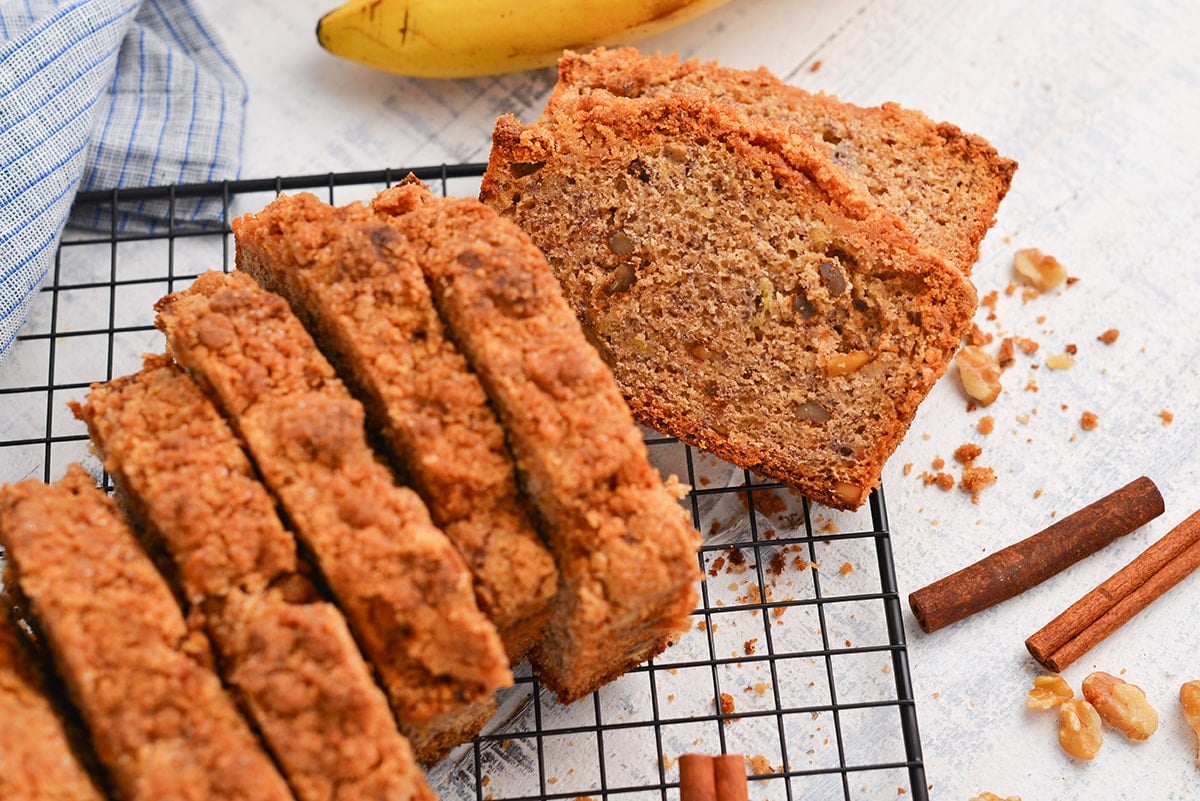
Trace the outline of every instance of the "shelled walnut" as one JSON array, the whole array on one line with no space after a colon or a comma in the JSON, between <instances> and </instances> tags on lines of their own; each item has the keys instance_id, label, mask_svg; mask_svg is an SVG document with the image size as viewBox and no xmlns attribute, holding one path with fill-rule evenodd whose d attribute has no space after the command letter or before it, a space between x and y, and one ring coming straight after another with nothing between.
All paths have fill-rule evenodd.
<instances>
[{"instance_id":1,"label":"shelled walnut","mask_svg":"<svg viewBox=\"0 0 1200 801\"><path fill-rule=\"evenodd\" d=\"M1095 708L1086 699L1073 699L1061 704L1061 721L1058 736L1060 744L1067 753L1079 759L1090 760L1094 758L1102 745L1103 737L1101 727L1101 719Z\"/></svg>"},{"instance_id":2,"label":"shelled walnut","mask_svg":"<svg viewBox=\"0 0 1200 801\"><path fill-rule=\"evenodd\" d=\"M1180 691L1180 700L1186 721L1196 734L1198 741L1197 766L1200 767L1200 680L1193 680L1182 684Z\"/></svg>"},{"instance_id":3,"label":"shelled walnut","mask_svg":"<svg viewBox=\"0 0 1200 801\"><path fill-rule=\"evenodd\" d=\"M1019 249L1014 255L1013 266L1018 279L1042 292L1053 289L1062 284L1068 277L1066 269L1057 259L1035 248Z\"/></svg>"},{"instance_id":4,"label":"shelled walnut","mask_svg":"<svg viewBox=\"0 0 1200 801\"><path fill-rule=\"evenodd\" d=\"M999 395L1001 391L1000 377L1001 369L996 359L981 347L968 345L960 348L954 359L964 391L971 398L984 406L990 405Z\"/></svg>"},{"instance_id":5,"label":"shelled walnut","mask_svg":"<svg viewBox=\"0 0 1200 801\"><path fill-rule=\"evenodd\" d=\"M1147 700L1144 692L1140 688L1106 672L1098 671L1086 676L1082 685L1083 695L1106 723L1121 731L1130 739L1140 741L1146 740L1157 730L1159 721L1157 712Z\"/></svg>"},{"instance_id":6,"label":"shelled walnut","mask_svg":"<svg viewBox=\"0 0 1200 801\"><path fill-rule=\"evenodd\" d=\"M1074 696L1073 690L1061 676L1048 674L1034 677L1032 689L1029 691L1026 702L1028 708L1038 710L1046 710L1063 704Z\"/></svg>"}]
</instances>

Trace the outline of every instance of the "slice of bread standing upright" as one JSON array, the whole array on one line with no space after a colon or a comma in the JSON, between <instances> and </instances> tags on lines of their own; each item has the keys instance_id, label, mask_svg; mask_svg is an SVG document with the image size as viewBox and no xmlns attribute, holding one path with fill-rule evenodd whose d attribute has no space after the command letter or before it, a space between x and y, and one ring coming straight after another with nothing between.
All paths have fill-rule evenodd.
<instances>
[{"instance_id":1,"label":"slice of bread standing upright","mask_svg":"<svg viewBox=\"0 0 1200 801\"><path fill-rule=\"evenodd\" d=\"M377 213L392 220L397 232L419 246L417 259L428 280L440 315L481 381L504 424L528 496L560 570L559 588L545 636L529 656L538 677L564 704L578 699L660 652L689 626L700 574L696 551L700 540L677 499L648 460L647 448L608 369L588 343L544 258L524 233L476 200L460 198L432 201L426 188L411 183L382 192L372 203Z\"/></svg>"},{"instance_id":2,"label":"slice of bread standing upright","mask_svg":"<svg viewBox=\"0 0 1200 801\"><path fill-rule=\"evenodd\" d=\"M86 422L95 448L151 550L168 554L175 581L189 607L189 620L203 625L217 651L219 672L243 705L300 801L363 801L384 797L404 801L432 801L433 797L407 740L399 732L387 702L350 632L343 614L316 592L299 557L293 535L283 527L270 494L260 482L232 429L191 378L166 356L147 356L142 371L92 386L84 403L71 402L73 413Z\"/></svg>"},{"instance_id":3,"label":"slice of bread standing upright","mask_svg":"<svg viewBox=\"0 0 1200 801\"><path fill-rule=\"evenodd\" d=\"M103 801L103 796L73 746L71 734L60 717L48 689L47 677L19 631L17 622L6 611L0 612L0 798L8 801Z\"/></svg>"},{"instance_id":4,"label":"slice of bread standing upright","mask_svg":"<svg viewBox=\"0 0 1200 801\"><path fill-rule=\"evenodd\" d=\"M399 484L369 446L362 406L350 394L283 298L258 286L248 274L209 271L187 288L158 301L156 323L166 334L172 355L210 396L244 442L253 462L341 607L365 654L374 664L400 726L422 763L435 761L477 733L496 709L495 691L512 683L512 675L496 629L477 608L471 575L457 550L433 523L424 504L413 490Z\"/></svg>"},{"instance_id":5,"label":"slice of bread standing upright","mask_svg":"<svg viewBox=\"0 0 1200 801\"><path fill-rule=\"evenodd\" d=\"M280 197L259 212L233 220L237 265L265 287L284 296L367 411L369 423L379 432L389 454L426 503L435 522L459 549L472 572L480 608L498 628L510 661L519 661L542 633L557 584L557 571L519 499L513 461L506 446L504 433L476 376L445 333L414 255L416 247L360 203L336 208L309 194Z\"/></svg>"},{"instance_id":6,"label":"slice of bread standing upright","mask_svg":"<svg viewBox=\"0 0 1200 801\"><path fill-rule=\"evenodd\" d=\"M202 633L190 629L173 593L115 505L80 465L71 464L62 479L50 485L33 478L0 487L0 543L6 550L6 568L50 650L56 670L91 736L91 741L117 795L130 801L172 798L201 798L225 801L290 801L293 795L213 669L210 645Z\"/></svg>"},{"instance_id":7,"label":"slice of bread standing upright","mask_svg":"<svg viewBox=\"0 0 1200 801\"><path fill-rule=\"evenodd\" d=\"M597 92L557 104L544 121L524 127L510 115L498 120L480 199L525 230L542 249L594 345L604 355L639 421L748 469L791 483L816 501L838 508L857 508L865 501L933 383L943 374L977 306L974 290L966 276L916 240L897 216L881 208L834 165L824 149L780 123L743 114L736 107L682 94L634 100Z\"/></svg>"}]
</instances>

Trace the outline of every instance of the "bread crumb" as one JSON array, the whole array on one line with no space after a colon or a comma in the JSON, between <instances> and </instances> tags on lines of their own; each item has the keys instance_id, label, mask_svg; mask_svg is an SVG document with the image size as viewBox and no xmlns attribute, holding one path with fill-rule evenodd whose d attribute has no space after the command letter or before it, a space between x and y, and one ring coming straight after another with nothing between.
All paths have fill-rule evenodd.
<instances>
[{"instance_id":1,"label":"bread crumb","mask_svg":"<svg viewBox=\"0 0 1200 801\"><path fill-rule=\"evenodd\" d=\"M969 466L981 455L982 449L979 445L972 443L965 443L957 448L954 453L955 460L961 464Z\"/></svg>"},{"instance_id":2,"label":"bread crumb","mask_svg":"<svg viewBox=\"0 0 1200 801\"><path fill-rule=\"evenodd\" d=\"M761 755L755 755L748 757L751 772L756 775L774 774L776 770L765 756Z\"/></svg>"},{"instance_id":3,"label":"bread crumb","mask_svg":"<svg viewBox=\"0 0 1200 801\"><path fill-rule=\"evenodd\" d=\"M1117 341L1119 334L1119 330L1115 328L1110 328L1101 333L1097 338L1099 341L1105 344L1112 344Z\"/></svg>"},{"instance_id":4,"label":"bread crumb","mask_svg":"<svg viewBox=\"0 0 1200 801\"><path fill-rule=\"evenodd\" d=\"M911 475L913 468L913 464L910 462L904 464L902 469L902 473L905 477Z\"/></svg>"},{"instance_id":5,"label":"bread crumb","mask_svg":"<svg viewBox=\"0 0 1200 801\"><path fill-rule=\"evenodd\" d=\"M1083 429L1089 431L1095 429L1098 424L1098 418L1096 414L1090 411L1085 410L1081 415L1080 424Z\"/></svg>"},{"instance_id":6,"label":"bread crumb","mask_svg":"<svg viewBox=\"0 0 1200 801\"><path fill-rule=\"evenodd\" d=\"M948 490L954 487L955 481L953 476L945 472L930 473L926 471L921 473L921 477L925 485L935 485L944 490Z\"/></svg>"},{"instance_id":7,"label":"bread crumb","mask_svg":"<svg viewBox=\"0 0 1200 801\"><path fill-rule=\"evenodd\" d=\"M754 508L763 515L770 516L777 515L787 510L787 503L771 490L757 490L752 493L739 494L745 506L748 495L752 496Z\"/></svg>"},{"instance_id":8,"label":"bread crumb","mask_svg":"<svg viewBox=\"0 0 1200 801\"><path fill-rule=\"evenodd\" d=\"M1168 425L1173 422L1174 416L1170 411L1164 409L1159 412L1159 415L1164 425Z\"/></svg>"},{"instance_id":9,"label":"bread crumb","mask_svg":"<svg viewBox=\"0 0 1200 801\"><path fill-rule=\"evenodd\" d=\"M718 705L721 714L728 715L732 714L735 710L734 698L728 693L722 692L720 695Z\"/></svg>"},{"instance_id":10,"label":"bread crumb","mask_svg":"<svg viewBox=\"0 0 1200 801\"><path fill-rule=\"evenodd\" d=\"M855 570L852 564L848 562L845 563L843 563L839 569L839 573L842 575L846 575L851 573Z\"/></svg>"},{"instance_id":11,"label":"bread crumb","mask_svg":"<svg viewBox=\"0 0 1200 801\"><path fill-rule=\"evenodd\" d=\"M1003 370L1015 363L1014 348L1014 338L1010 336L1002 338L996 361Z\"/></svg>"},{"instance_id":12,"label":"bread crumb","mask_svg":"<svg viewBox=\"0 0 1200 801\"><path fill-rule=\"evenodd\" d=\"M988 486L995 484L997 480L994 471L991 467L973 466L964 468L959 484L960 489L971 494L972 503L979 503L979 492Z\"/></svg>"},{"instance_id":13,"label":"bread crumb","mask_svg":"<svg viewBox=\"0 0 1200 801\"><path fill-rule=\"evenodd\" d=\"M998 298L998 292L995 290L991 290L980 300L980 305L989 309L986 319L992 321L996 319L996 305Z\"/></svg>"},{"instance_id":14,"label":"bread crumb","mask_svg":"<svg viewBox=\"0 0 1200 801\"><path fill-rule=\"evenodd\" d=\"M743 645L743 650L746 656L750 656L756 653L757 638L750 638L745 641Z\"/></svg>"},{"instance_id":15,"label":"bread crumb","mask_svg":"<svg viewBox=\"0 0 1200 801\"><path fill-rule=\"evenodd\" d=\"M980 418L977 424L977 429L980 434L986 436L991 434L994 429L994 418L989 415Z\"/></svg>"},{"instance_id":16,"label":"bread crumb","mask_svg":"<svg viewBox=\"0 0 1200 801\"><path fill-rule=\"evenodd\" d=\"M809 71L814 73L819 71L823 65L822 60L818 59L813 61L809 68Z\"/></svg>"},{"instance_id":17,"label":"bread crumb","mask_svg":"<svg viewBox=\"0 0 1200 801\"><path fill-rule=\"evenodd\" d=\"M992 334L984 332L973 321L965 336L965 340L968 345L979 346L990 344L994 338Z\"/></svg>"}]
</instances>

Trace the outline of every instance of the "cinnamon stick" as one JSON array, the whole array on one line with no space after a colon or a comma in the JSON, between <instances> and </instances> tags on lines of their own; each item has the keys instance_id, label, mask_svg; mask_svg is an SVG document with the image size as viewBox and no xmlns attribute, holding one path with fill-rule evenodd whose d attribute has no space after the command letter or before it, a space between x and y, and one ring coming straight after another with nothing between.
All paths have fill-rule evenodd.
<instances>
[{"instance_id":1,"label":"cinnamon stick","mask_svg":"<svg viewBox=\"0 0 1200 801\"><path fill-rule=\"evenodd\" d=\"M1154 483L1148 477L1141 477L1030 536L909 595L909 602L918 623L925 632L935 631L1015 596L1047 579L1156 517L1164 511L1163 499Z\"/></svg>"},{"instance_id":2,"label":"cinnamon stick","mask_svg":"<svg viewBox=\"0 0 1200 801\"><path fill-rule=\"evenodd\" d=\"M748 801L748 790L744 755L736 754L723 755L715 757L697 754L684 754L679 758L680 780L680 801Z\"/></svg>"},{"instance_id":3,"label":"cinnamon stick","mask_svg":"<svg viewBox=\"0 0 1200 801\"><path fill-rule=\"evenodd\" d=\"M1052 671L1060 672L1181 581L1200 566L1200 510L1183 521L1131 562L1087 594L1040 630L1026 640L1026 648L1038 662Z\"/></svg>"},{"instance_id":4,"label":"cinnamon stick","mask_svg":"<svg viewBox=\"0 0 1200 801\"><path fill-rule=\"evenodd\" d=\"M745 760L742 754L727 754L714 758L714 768L716 791L718 801L748 801L748 791Z\"/></svg>"},{"instance_id":5,"label":"cinnamon stick","mask_svg":"<svg viewBox=\"0 0 1200 801\"><path fill-rule=\"evenodd\" d=\"M680 801L718 801L713 760L712 756L696 754L685 754L679 757L680 783Z\"/></svg>"}]
</instances>

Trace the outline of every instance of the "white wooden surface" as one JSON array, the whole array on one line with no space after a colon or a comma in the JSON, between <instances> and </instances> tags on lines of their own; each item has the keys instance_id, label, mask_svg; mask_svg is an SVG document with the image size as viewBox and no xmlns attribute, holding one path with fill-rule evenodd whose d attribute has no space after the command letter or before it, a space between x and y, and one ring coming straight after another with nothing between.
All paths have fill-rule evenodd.
<instances>
[{"instance_id":1,"label":"white wooden surface","mask_svg":"<svg viewBox=\"0 0 1200 801\"><path fill-rule=\"evenodd\" d=\"M1200 2L1157 0L1144 3L909 0L733 0L728 6L641 46L746 67L764 65L793 82L865 105L894 100L983 135L1022 165L973 276L981 293L1000 290L996 321L978 317L983 331L1032 337L1042 348L1005 373L1005 394L986 412L996 418L995 432L982 437L951 375L936 386L884 477L902 595L1030 533L1141 474L1154 478L1167 500L1163 517L1022 597L941 632L926 636L905 616L928 779L933 799L968 799L984 790L1026 799L1200 799L1195 739L1183 722L1176 697L1181 681L1200 677L1200 575L1189 579L1065 673L1075 687L1094 668L1120 674L1143 687L1161 712L1162 726L1148 743L1132 744L1110 730L1099 756L1090 764L1071 760L1057 747L1055 716L1025 711L1024 696L1037 667L1023 651L1024 638L1200 506L1200 376L1198 372L1200 212L1194 196L1200 177ZM315 45L314 23L333 0L212 0L205 6L249 83L243 178L486 160L493 119L509 110L528 120L537 115L554 79L550 71L454 82L418 81L377 73L330 57ZM1079 280L1070 288L1028 301L1006 294L1013 250L1031 245L1055 254ZM994 467L999 481L977 498L926 486L916 475L950 455L964 441L983 445L979 463ZM1046 369L1043 358L1074 343L1078 362L1066 372ZM1084 409L1098 414L1098 428L1084 432L1078 420ZM1108 327L1122 332L1113 346L1095 340Z\"/></svg>"}]
</instances>

